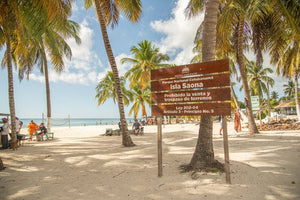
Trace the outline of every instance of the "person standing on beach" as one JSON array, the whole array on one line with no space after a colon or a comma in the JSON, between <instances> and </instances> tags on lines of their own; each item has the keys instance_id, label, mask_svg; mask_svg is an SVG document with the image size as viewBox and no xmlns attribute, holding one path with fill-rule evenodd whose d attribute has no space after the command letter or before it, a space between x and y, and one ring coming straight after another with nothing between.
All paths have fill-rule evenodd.
<instances>
[{"instance_id":1,"label":"person standing on beach","mask_svg":"<svg viewBox=\"0 0 300 200\"><path fill-rule=\"evenodd\" d=\"M7 149L9 146L8 139L9 129L9 125L8 120L7 118L3 118L2 120L4 125L0 128L2 128L1 135L1 139L2 147L3 149Z\"/></svg>"},{"instance_id":2,"label":"person standing on beach","mask_svg":"<svg viewBox=\"0 0 300 200\"><path fill-rule=\"evenodd\" d=\"M239 111L239 110L238 108L234 114L234 130L237 132L241 131L241 122L242 118L241 115Z\"/></svg>"},{"instance_id":3,"label":"person standing on beach","mask_svg":"<svg viewBox=\"0 0 300 200\"><path fill-rule=\"evenodd\" d=\"M31 122L27 125L28 131L28 132L30 135L30 141L32 141L32 137L35 132L36 134L36 128L37 130L38 126L32 119Z\"/></svg>"},{"instance_id":4,"label":"person standing on beach","mask_svg":"<svg viewBox=\"0 0 300 200\"><path fill-rule=\"evenodd\" d=\"M220 116L222 115L218 116L218 119L220 123L220 126L219 135L222 135L223 126L222 125L222 116Z\"/></svg>"}]
</instances>

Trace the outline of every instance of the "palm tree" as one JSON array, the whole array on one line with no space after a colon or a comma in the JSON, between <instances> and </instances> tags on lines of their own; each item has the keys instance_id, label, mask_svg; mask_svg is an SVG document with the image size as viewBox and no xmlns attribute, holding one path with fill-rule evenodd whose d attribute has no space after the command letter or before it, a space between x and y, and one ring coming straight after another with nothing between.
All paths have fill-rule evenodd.
<instances>
[{"instance_id":1,"label":"palm tree","mask_svg":"<svg viewBox=\"0 0 300 200\"><path fill-rule=\"evenodd\" d=\"M12 44L17 40L24 42L26 45L26 41L23 36L27 36L26 33L26 28L24 24L24 18L21 14L24 8L22 3L15 0L7 1L9 0L4 0L0 2L0 11L1 9L0 16L0 50L5 44L6 48L2 62L2 67L7 67L8 77L8 85L9 103L10 113L11 125L12 141L16 141L16 135L15 112L14 89L13 81L13 77L12 54Z\"/></svg>"},{"instance_id":2,"label":"palm tree","mask_svg":"<svg viewBox=\"0 0 300 200\"><path fill-rule=\"evenodd\" d=\"M134 58L124 58L120 60L122 64L126 63L131 64L133 65L130 70L126 72L125 77L126 78L130 81L130 85L129 85L131 89L135 87L135 85L139 83L140 87L143 89L147 87L149 85L150 81L150 73L152 69L155 69L169 66L168 64L164 64L161 62L166 61L170 60L169 59L168 55L159 53L159 48L155 48L154 44L153 47L150 41L145 40L138 43L138 47L136 46L131 47L130 51L134 56Z\"/></svg>"},{"instance_id":3,"label":"palm tree","mask_svg":"<svg viewBox=\"0 0 300 200\"><path fill-rule=\"evenodd\" d=\"M250 64L247 64L246 67L248 75L247 76L249 84L250 90L251 95L257 95L259 98L260 105L262 103L263 95L263 93L267 93L267 98L268 112L270 115L270 105L269 90L269 86L273 87L274 83L274 79L268 76L268 72L271 73L274 71L270 68L264 68L260 65L256 65L255 61L251 61Z\"/></svg>"},{"instance_id":4,"label":"palm tree","mask_svg":"<svg viewBox=\"0 0 300 200\"><path fill-rule=\"evenodd\" d=\"M32 45L31 41L40 33L40 29L41 19L39 14L41 14L40 9L44 9L45 13L50 21L61 15L64 15L69 8L70 11L71 1L73 0L55 0L53 1L43 0L23 1L13 0L4 0L0 2L0 48L6 44L6 50L2 62L2 66L6 66L8 71L9 104L11 119L12 141L16 140L15 110L13 82L12 61L14 61L15 67L25 67L29 70L33 65L33 61L29 51L27 48Z\"/></svg>"},{"instance_id":5,"label":"palm tree","mask_svg":"<svg viewBox=\"0 0 300 200\"><path fill-rule=\"evenodd\" d=\"M112 98L115 104L118 100L118 99L116 91L116 85L114 79L113 73L110 71L108 71L105 77L100 81L96 87L96 96L95 96L98 101L98 106L102 105L108 98ZM124 100L124 104L127 105L132 101L132 95L130 91L126 89L125 85L126 81L124 77L120 77L120 84L122 92L122 99Z\"/></svg>"},{"instance_id":6,"label":"palm tree","mask_svg":"<svg viewBox=\"0 0 300 200\"><path fill-rule=\"evenodd\" d=\"M277 100L279 96L278 92L274 91L271 93L271 99L273 99Z\"/></svg>"},{"instance_id":7,"label":"palm tree","mask_svg":"<svg viewBox=\"0 0 300 200\"><path fill-rule=\"evenodd\" d=\"M285 84L283 85L284 89L284 91L283 89L285 95L287 95L287 96L290 101L293 97L294 99L295 93L295 83L291 80L289 80L288 84Z\"/></svg>"},{"instance_id":8,"label":"palm tree","mask_svg":"<svg viewBox=\"0 0 300 200\"><path fill-rule=\"evenodd\" d=\"M39 26L39 31L32 40L33 44L30 50L26 50L33 53L28 54L33 56L34 62L40 69L41 73L44 73L45 78L47 106L47 127L51 130L51 107L50 88L48 70L47 53L51 59L51 62L55 71L59 73L63 70L64 64L63 57L71 59L72 55L72 52L69 46L66 42L65 39L70 37L74 38L78 45L81 41L78 35L79 30L79 26L77 23L67 19L70 14L71 8L65 8L64 12L69 12L57 16L57 17L50 21L49 22L46 10L47 8L43 7L38 10L38 15L41 20ZM27 73L27 79L29 79L29 74L32 70L32 68L26 68L29 66L23 66L20 70L19 76L22 80L23 76L22 73Z\"/></svg>"},{"instance_id":9,"label":"palm tree","mask_svg":"<svg viewBox=\"0 0 300 200\"><path fill-rule=\"evenodd\" d=\"M198 1L194 0L190 0L186 9L186 16L191 17L197 15L201 11L206 3L206 10L203 25L202 52L202 56L203 62L211 61L215 60L216 48L216 35L217 17L219 4L219 0ZM212 126L213 122L211 116L202 116L201 119L199 133L195 151L189 165L193 169L204 169L210 167L223 168L223 165L214 159L214 153L212 139Z\"/></svg>"},{"instance_id":10,"label":"palm tree","mask_svg":"<svg viewBox=\"0 0 300 200\"><path fill-rule=\"evenodd\" d=\"M273 11L271 16L269 17L273 19L275 26L271 26L270 35L268 42L268 46L270 50L272 64L277 64L277 73L291 79L294 78L295 84L295 96L297 115L300 121L300 108L298 94L298 82L299 72L300 42L300 6L299 1L293 0L288 0L284 1L278 0L274 0L270 5L271 10Z\"/></svg>"},{"instance_id":11,"label":"palm tree","mask_svg":"<svg viewBox=\"0 0 300 200\"><path fill-rule=\"evenodd\" d=\"M132 140L128 132L128 128L125 116L121 89L118 70L112 50L108 36L106 26L110 24L114 27L118 22L119 16L119 12L122 11L127 19L128 19L132 22L137 22L141 14L141 0L102 0L104 1L96 0L84 0L85 8L90 8L93 3L96 8L96 11L101 30L104 43L106 51L113 74L116 86L116 90L118 101L117 99L119 110L121 122L122 132L122 144L127 147L135 145Z\"/></svg>"},{"instance_id":12,"label":"palm tree","mask_svg":"<svg viewBox=\"0 0 300 200\"><path fill-rule=\"evenodd\" d=\"M138 113L141 107L142 111L142 116L146 116L147 118L146 108L146 104L150 106L151 102L151 91L149 83L148 86L142 90L140 84L136 84L133 89L132 93L133 97L133 105L130 110L129 113L129 117L132 113L134 114L134 118L137 118Z\"/></svg>"},{"instance_id":13,"label":"palm tree","mask_svg":"<svg viewBox=\"0 0 300 200\"><path fill-rule=\"evenodd\" d=\"M236 49L237 59L238 64L245 95L245 100L247 112L248 113L249 131L251 134L258 133L258 130L255 123L253 115L249 88L247 80L247 75L245 67L244 56L243 51L246 46L247 38L250 38L251 29L250 22L254 27L253 23L258 21L261 17L263 13L267 12L267 5L262 2L257 2L254 0L249 1L239 0L232 0L227 3L223 9L222 16L221 14L219 23L222 31L229 31L233 33L234 38L238 38L235 41L234 45ZM260 61L261 63L261 59L256 59Z\"/></svg>"}]
</instances>

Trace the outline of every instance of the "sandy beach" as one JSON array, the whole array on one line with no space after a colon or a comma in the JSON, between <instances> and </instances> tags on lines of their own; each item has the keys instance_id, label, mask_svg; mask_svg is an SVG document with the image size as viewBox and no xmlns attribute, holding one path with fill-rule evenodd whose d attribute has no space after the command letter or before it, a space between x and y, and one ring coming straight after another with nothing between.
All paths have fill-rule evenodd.
<instances>
[{"instance_id":1,"label":"sandy beach","mask_svg":"<svg viewBox=\"0 0 300 200\"><path fill-rule=\"evenodd\" d=\"M236 135L233 130L233 123L228 122L230 163L232 185L225 184L225 173L181 173L178 166L189 163L192 156L197 139L199 125L189 124L163 125L163 177L157 177L157 126L146 126L144 136L136 136L132 135L132 139L137 146L128 148L121 146L121 136L101 136L109 126L96 126L55 128L51 130L56 134L54 140L40 142L34 141L25 141L22 147L15 151L10 150L1 150L0 155L7 169L0 171L0 200L6 200L61 199L66 200L93 199L114 200L118 199L133 200L163 200L200 199L213 200L217 199L228 200L239 199L252 200L285 200L300 199L300 131L268 131L252 136L247 134L247 129L243 128L242 132ZM214 152L217 160L224 162L223 139L219 134L219 123L214 122Z\"/></svg>"}]
</instances>

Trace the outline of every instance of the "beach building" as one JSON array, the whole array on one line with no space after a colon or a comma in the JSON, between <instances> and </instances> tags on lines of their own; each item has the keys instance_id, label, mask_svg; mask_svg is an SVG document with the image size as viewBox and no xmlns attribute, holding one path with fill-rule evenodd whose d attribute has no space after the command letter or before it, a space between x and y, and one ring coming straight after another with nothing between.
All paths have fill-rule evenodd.
<instances>
[{"instance_id":1,"label":"beach building","mask_svg":"<svg viewBox=\"0 0 300 200\"><path fill-rule=\"evenodd\" d=\"M279 114L289 115L293 115L297 114L296 111L296 105L294 105L294 101L281 101L280 104L275 107L276 108L274 109L279 111Z\"/></svg>"}]
</instances>

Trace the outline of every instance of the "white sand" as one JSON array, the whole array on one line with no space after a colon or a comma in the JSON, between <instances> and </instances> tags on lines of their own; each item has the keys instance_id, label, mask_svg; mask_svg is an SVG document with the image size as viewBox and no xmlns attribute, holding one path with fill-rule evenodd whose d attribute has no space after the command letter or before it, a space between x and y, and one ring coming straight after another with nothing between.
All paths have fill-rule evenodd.
<instances>
[{"instance_id":1,"label":"white sand","mask_svg":"<svg viewBox=\"0 0 300 200\"><path fill-rule=\"evenodd\" d=\"M213 200L217 199L228 200L240 199L253 200L281 200L300 199L300 131L266 132L253 136L248 135L246 128L240 135L235 135L233 131L233 123L228 123L229 131L229 146L232 185L225 184L225 174L199 173L180 173L179 166L190 162L197 139L199 126L194 124L178 125L167 125L163 127L163 177L159 178L157 174L157 149L156 126L145 126L145 136L132 136L132 139L137 146L128 148L121 146L121 136L98 136L104 133L107 126L60 128L52 128L56 138L52 141L36 142L38 141L25 142L24 146L15 151L9 150L0 150L0 156L7 168L0 172L0 200L10 199L23 200L42 199L48 200L53 199L73 200L80 199L93 199L113 200L117 199L146 200L154 199L165 200L200 199ZM219 123L214 123L214 150L216 159L223 162L223 139L218 135Z\"/></svg>"}]
</instances>

